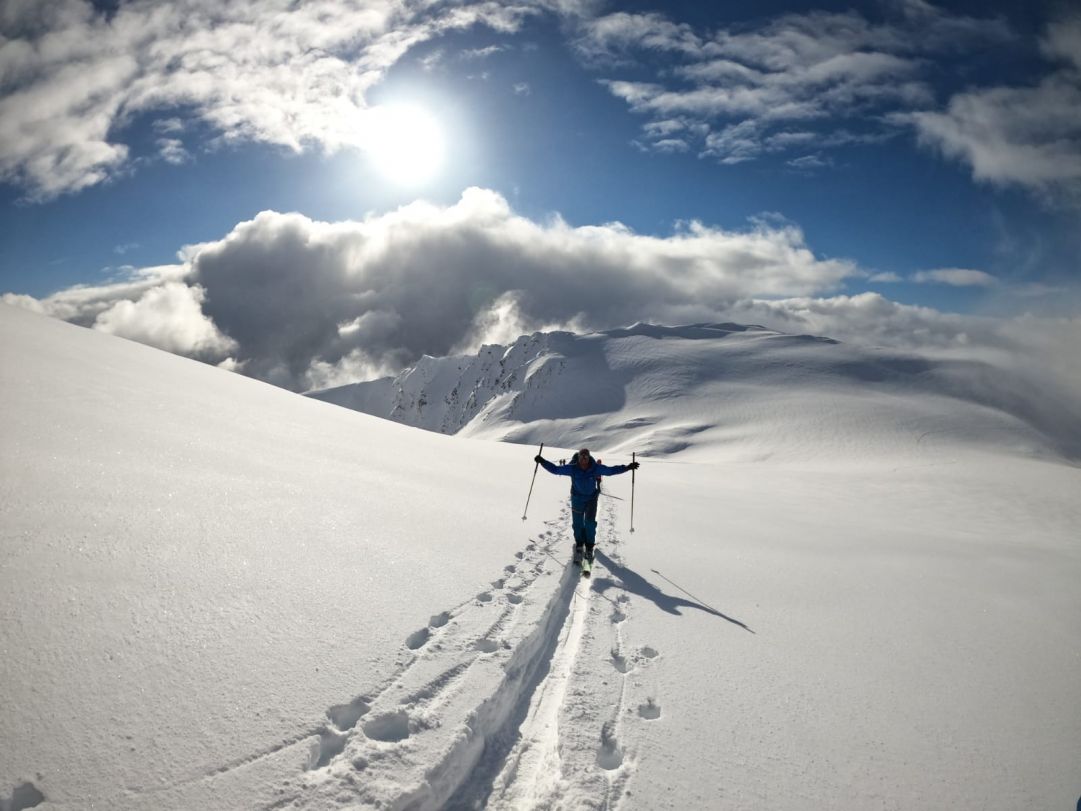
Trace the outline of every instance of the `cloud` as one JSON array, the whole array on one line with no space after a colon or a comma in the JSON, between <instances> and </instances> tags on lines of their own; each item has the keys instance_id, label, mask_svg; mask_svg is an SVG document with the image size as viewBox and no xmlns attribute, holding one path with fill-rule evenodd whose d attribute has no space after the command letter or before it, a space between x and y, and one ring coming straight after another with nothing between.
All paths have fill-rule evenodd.
<instances>
[{"instance_id":1,"label":"cloud","mask_svg":"<svg viewBox=\"0 0 1081 811\"><path fill-rule=\"evenodd\" d=\"M97 316L93 325L95 329L150 345L173 353L217 361L224 360L236 347L235 342L225 337L201 310L205 294L203 288L176 282L167 282L149 290L136 301L120 300Z\"/></svg>"},{"instance_id":2,"label":"cloud","mask_svg":"<svg viewBox=\"0 0 1081 811\"><path fill-rule=\"evenodd\" d=\"M778 330L828 336L850 343L895 349L945 361L979 361L990 364L978 387L998 389L1000 401L1032 412L1033 421L1050 429L1053 436L1075 437L1081 414L1081 355L1075 348L1081 345L1081 318L1041 316L1029 313L1007 317L993 317L940 312L932 308L901 304L871 292L853 296L803 297L771 301L751 300L736 303L725 313L732 321L761 324ZM1040 392L1040 398L1031 398L1032 391Z\"/></svg>"},{"instance_id":3,"label":"cloud","mask_svg":"<svg viewBox=\"0 0 1081 811\"><path fill-rule=\"evenodd\" d=\"M574 227L555 216L542 223L515 214L502 196L490 190L469 189L455 205L414 204L356 222L318 222L297 214L263 213L236 226L220 239L184 248L179 264L137 270L127 280L97 287L79 286L41 300L7 294L2 300L210 362L294 390L321 388L395 373L422 356L472 351L486 343L505 343L526 332L564 328L579 332L623 326L639 321L679 324L718 321L755 323L786 332L822 335L849 342L918 352L934 358L987 360L1045 394L1048 402L1081 404L1081 318L1028 315L995 318L951 313L895 302L877 293L838 295L845 280L870 276L851 262L817 258L797 226L777 216L763 215L741 231L726 231L691 221L665 237L639 235L620 223ZM940 269L941 280L982 279L962 269ZM1013 304L1036 306L1021 290ZM1008 285L997 285L996 294L1011 295ZM1072 292L1064 289L1053 300L1063 302Z\"/></svg>"},{"instance_id":4,"label":"cloud","mask_svg":"<svg viewBox=\"0 0 1081 811\"><path fill-rule=\"evenodd\" d=\"M980 270L953 268L916 272L911 279L917 283L934 283L960 287L992 287L999 284L998 278Z\"/></svg>"},{"instance_id":5,"label":"cloud","mask_svg":"<svg viewBox=\"0 0 1081 811\"><path fill-rule=\"evenodd\" d=\"M385 0L298 3L270 0L223 4L214 0L178 0L168 3L122 3L109 14L82 0L54 0L46 3L5 3L0 23L0 180L23 186L30 200L45 200L104 182L131 163L131 148L122 141L126 127L140 114L165 112L157 127L162 136L176 131L180 122L168 112L180 109L209 128L221 143L260 142L294 150L364 148L369 92L410 49L450 31L485 25L502 33L517 30L524 18L552 5L544 2L498 3L474 0L440 4ZM166 160L184 160L184 150L174 137L158 143Z\"/></svg>"},{"instance_id":6,"label":"cloud","mask_svg":"<svg viewBox=\"0 0 1081 811\"><path fill-rule=\"evenodd\" d=\"M184 163L190 160L191 156L184 147L183 142L178 139L168 138L162 138L157 140L160 156L167 162L175 165Z\"/></svg>"},{"instance_id":7,"label":"cloud","mask_svg":"<svg viewBox=\"0 0 1081 811\"><path fill-rule=\"evenodd\" d=\"M907 0L890 5L896 12L884 22L872 23L857 12L786 14L756 26L701 32L658 14L614 13L582 23L574 44L584 62L608 73L600 82L634 111L648 118L640 145L669 152L674 139L687 146L697 143L700 155L730 164L755 159L766 153L829 148L852 143L871 143L890 136L889 111L911 110L932 102L927 56L979 44L1000 43L1011 37L1002 21L948 15L919 0ZM683 131L677 140L670 132L657 132L657 123L679 121ZM620 71L636 73L636 79L612 77Z\"/></svg>"},{"instance_id":8,"label":"cloud","mask_svg":"<svg viewBox=\"0 0 1081 811\"><path fill-rule=\"evenodd\" d=\"M952 96L944 111L921 111L895 117L914 126L921 143L969 166L975 179L1000 186L1012 185L1026 188L1053 202L1081 203L1081 14L1049 25L1040 45L1044 56L1058 64L1058 68L1034 85L989 87L971 90Z\"/></svg>"},{"instance_id":9,"label":"cloud","mask_svg":"<svg viewBox=\"0 0 1081 811\"><path fill-rule=\"evenodd\" d=\"M573 228L557 216L542 224L515 214L503 197L491 190L469 189L454 206L417 203L358 222L321 223L297 214L263 213L235 227L225 238L185 249L182 264L143 271L124 283L63 291L38 303L45 311L69 320L220 362L226 352L246 374L292 389L396 371L424 354L443 355L453 349L506 339L511 334L566 325L584 329L620 326L650 317L674 323L709 320L735 301L754 296L775 297L827 293L861 271L850 261L816 258L798 227L784 221L760 220L741 231L726 231L691 221L667 237L639 235L619 223Z\"/></svg>"},{"instance_id":10,"label":"cloud","mask_svg":"<svg viewBox=\"0 0 1081 811\"><path fill-rule=\"evenodd\" d=\"M126 280L99 286L78 285L56 293L40 301L30 297L7 293L3 295L3 302L26 307L83 326L92 326L98 315L112 307L117 302L123 300L136 301L150 290L172 281L186 281L190 268L184 265L171 265L144 268L133 271Z\"/></svg>"}]
</instances>

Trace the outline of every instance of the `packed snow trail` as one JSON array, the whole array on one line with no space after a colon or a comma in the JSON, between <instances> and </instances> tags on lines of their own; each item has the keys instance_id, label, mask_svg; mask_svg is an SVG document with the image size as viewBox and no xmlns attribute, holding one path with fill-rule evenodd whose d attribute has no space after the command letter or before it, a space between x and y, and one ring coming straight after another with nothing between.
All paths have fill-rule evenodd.
<instances>
[{"instance_id":1,"label":"packed snow trail","mask_svg":"<svg viewBox=\"0 0 1081 811\"><path fill-rule=\"evenodd\" d=\"M565 702L574 664L582 639L593 591L589 580L581 580L582 590L577 590L564 633L553 656L548 675L533 695L527 717L519 731L519 738L496 779L485 807L492 809L512 809L551 807L558 798L567 794L562 775L560 744L560 712Z\"/></svg>"},{"instance_id":2,"label":"packed snow trail","mask_svg":"<svg viewBox=\"0 0 1081 811\"><path fill-rule=\"evenodd\" d=\"M630 599L609 568L597 568L594 580L583 578L570 561L566 509L539 538L530 541L501 579L469 603L437 617L406 640L406 647L418 653L382 692L327 711L330 722L312 742L308 769L297 791L291 781L284 785L272 808L321 808L343 804L396 809L495 809L616 808L634 772L633 755L623 740L623 727L630 714L628 676L658 653L648 646L630 656L625 653L621 624L627 620ZM613 561L619 559L619 536L610 528L602 540ZM653 720L661 715L653 697L639 708L638 719ZM605 527L614 527L615 510L608 506ZM620 593L614 599L603 592L613 587Z\"/></svg>"},{"instance_id":3,"label":"packed snow trail","mask_svg":"<svg viewBox=\"0 0 1081 811\"><path fill-rule=\"evenodd\" d=\"M341 804L400 809L474 808L483 801L514 742L533 695L557 655L579 574L552 553L560 537L550 529L529 543L492 587L461 606L436 617L404 641L407 649L415 652L395 677L381 692L329 710L327 726L312 740L307 772L298 783L284 782L272 807L323 808ZM566 526L566 514L547 524Z\"/></svg>"},{"instance_id":4,"label":"packed snow trail","mask_svg":"<svg viewBox=\"0 0 1081 811\"><path fill-rule=\"evenodd\" d=\"M608 809L618 807L634 774L633 742L629 747L624 724L633 711L629 705L632 688L629 677L658 654L650 647L629 655L625 649L623 626L628 619L631 599L607 566L594 567L594 579L581 579L546 678L537 688L519 732L517 742L506 758L483 806L489 809ZM609 504L597 547L610 550L605 560L620 559L620 537L615 530L616 512ZM652 720L660 716L660 709L650 697L647 712L639 712L640 718ZM613 598L603 593L613 587L619 594Z\"/></svg>"},{"instance_id":5,"label":"packed snow trail","mask_svg":"<svg viewBox=\"0 0 1081 811\"><path fill-rule=\"evenodd\" d=\"M624 715L629 714L627 678L637 663L657 655L652 649L625 656L620 625L627 619L630 600L618 578L619 538L613 529L616 511L609 505L599 546L610 551L598 557L593 579L584 578L570 560L569 517L566 508L522 549L489 588L436 615L404 639L396 670L371 689L326 708L325 719L272 746L177 783L150 789L131 789L121 807L182 808L188 804L226 799L262 809L318 809L341 806L419 811L426 809L615 808L634 769L619 735ZM604 592L616 587L615 599Z\"/></svg>"}]
</instances>

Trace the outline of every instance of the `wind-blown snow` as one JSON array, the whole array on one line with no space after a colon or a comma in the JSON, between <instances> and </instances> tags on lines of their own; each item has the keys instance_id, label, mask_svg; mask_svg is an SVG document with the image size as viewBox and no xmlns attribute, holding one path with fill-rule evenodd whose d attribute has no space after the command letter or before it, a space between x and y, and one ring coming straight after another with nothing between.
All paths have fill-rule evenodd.
<instances>
[{"instance_id":1,"label":"wind-blown snow","mask_svg":"<svg viewBox=\"0 0 1081 811\"><path fill-rule=\"evenodd\" d=\"M507 407L553 459L586 441L612 465L649 449L632 490L630 474L607 479L594 579L583 582L570 568L566 480L538 473L525 522L521 518L536 448L437 435L328 405L121 339L0 306L0 650L0 807L73 809L428 808L1071 808L1081 793L1081 638L1079 470L1070 464L1069 404L996 403L943 390L941 372L884 366L885 387L858 384L875 366L837 366L834 344L731 329L724 384L700 374L710 340L611 334L583 375L546 351L518 368L556 381ZM674 457L679 425L692 440ZM495 433L516 427L493 415Z\"/></svg>"}]
</instances>

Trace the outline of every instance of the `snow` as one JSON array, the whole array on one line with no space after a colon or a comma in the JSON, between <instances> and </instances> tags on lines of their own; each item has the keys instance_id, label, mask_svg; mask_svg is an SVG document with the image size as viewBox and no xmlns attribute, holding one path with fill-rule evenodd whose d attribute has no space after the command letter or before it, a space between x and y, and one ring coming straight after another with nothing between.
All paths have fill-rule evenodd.
<instances>
[{"instance_id":1,"label":"snow","mask_svg":"<svg viewBox=\"0 0 1081 811\"><path fill-rule=\"evenodd\" d=\"M1072 808L1081 794L1081 559L1074 403L1040 402L976 365L934 365L756 329L684 328L565 338L503 364L530 374L531 386L475 389L431 359L432 395L480 393L474 413L449 437L343 409L116 338L4 306L0 310L0 650L0 809L495 808ZM477 437L545 440L549 459L587 443L611 465L645 450L635 480L632 534L630 474L606 479L593 580L571 570L566 480L540 471L523 521L535 449Z\"/></svg>"},{"instance_id":2,"label":"snow","mask_svg":"<svg viewBox=\"0 0 1081 811\"><path fill-rule=\"evenodd\" d=\"M398 376L311 393L312 397L436 432L530 444L601 447L611 452L731 461L796 460L920 456L932 446L994 447L997 452L1081 460L1081 405L985 361L933 360L921 356L845 345L826 338L789 335L753 326L712 323L669 328L640 323L631 328L581 335L559 332L525 335L509 346L484 346L476 355L424 359Z\"/></svg>"}]
</instances>

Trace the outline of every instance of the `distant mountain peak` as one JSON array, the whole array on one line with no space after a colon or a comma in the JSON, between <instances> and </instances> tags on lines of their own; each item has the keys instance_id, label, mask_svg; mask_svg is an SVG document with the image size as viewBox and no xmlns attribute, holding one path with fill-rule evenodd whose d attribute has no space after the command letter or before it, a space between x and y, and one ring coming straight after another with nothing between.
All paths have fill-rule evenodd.
<instances>
[{"instance_id":1,"label":"distant mountain peak","mask_svg":"<svg viewBox=\"0 0 1081 811\"><path fill-rule=\"evenodd\" d=\"M508 345L483 345L475 354L424 358L395 376L311 393L315 398L430 431L517 442L660 455L689 450L709 451L723 458L822 457L870 453L873 449L924 453L934 445L982 445L1024 453L1081 456L1081 417L1009 382L984 363L933 361L920 356L843 344L828 337L786 334L758 325L711 323L668 326L640 322L628 327L583 334L560 331L525 334Z\"/></svg>"}]
</instances>

